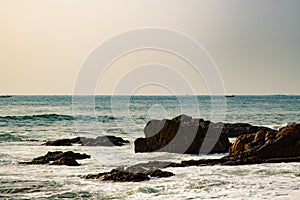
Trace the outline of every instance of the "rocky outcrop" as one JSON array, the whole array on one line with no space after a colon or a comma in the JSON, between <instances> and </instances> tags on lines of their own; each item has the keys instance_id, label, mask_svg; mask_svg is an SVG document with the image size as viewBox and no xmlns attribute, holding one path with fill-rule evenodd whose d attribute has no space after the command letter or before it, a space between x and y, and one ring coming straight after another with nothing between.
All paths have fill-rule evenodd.
<instances>
[{"instance_id":1,"label":"rocky outcrop","mask_svg":"<svg viewBox=\"0 0 300 200\"><path fill-rule=\"evenodd\" d=\"M166 119L162 120L152 120L147 123L144 129L144 134L146 138L139 138L135 140L135 152L148 152L161 151L177 153L199 154L200 148L201 148L205 137L205 147L211 147L210 153L227 153L230 145L228 137L236 137L240 135L244 135L254 133L261 130L264 131L272 131L272 129L265 127L252 126L252 125L245 123L237 123L233 124L227 123L215 123L201 119L193 119L192 117L185 115L180 115L170 120ZM203 153L209 153L202 147ZM210 144L216 144L213 146Z\"/></svg>"},{"instance_id":2,"label":"rocky outcrop","mask_svg":"<svg viewBox=\"0 0 300 200\"><path fill-rule=\"evenodd\" d=\"M152 162L139 164L127 167L119 167L109 172L107 172L96 174L91 174L83 176L82 177L82 178L89 179L95 179L103 181L125 182L138 182L143 181L150 180L150 177L155 177L159 178L175 176L172 172L163 171L159 168L161 168L165 167L167 163L163 162L159 162L155 161L157 162Z\"/></svg>"},{"instance_id":3,"label":"rocky outcrop","mask_svg":"<svg viewBox=\"0 0 300 200\"><path fill-rule=\"evenodd\" d=\"M82 145L80 138L81 137L75 137L77 138L69 139L61 139L53 141L48 141L45 143L41 145L50 146L72 146L74 144L78 144Z\"/></svg>"},{"instance_id":4,"label":"rocky outcrop","mask_svg":"<svg viewBox=\"0 0 300 200\"><path fill-rule=\"evenodd\" d=\"M199 154L201 146L205 143L207 145L211 147L208 151L211 153L222 153L227 152L230 146L229 140L226 134L222 133L222 126L219 124L214 124L208 121L205 121L201 119L194 119L191 117L185 115L181 115L171 120L163 119L165 120L152 120L148 122L144 129L144 133L147 138L139 138L134 142L135 148L135 152L147 152L160 151L178 153ZM209 129L209 135L207 133ZM213 128L208 128L213 126Z\"/></svg>"},{"instance_id":5,"label":"rocky outcrop","mask_svg":"<svg viewBox=\"0 0 300 200\"><path fill-rule=\"evenodd\" d=\"M78 162L73 158L71 157L63 157L59 158L58 160L56 160L52 163L50 164L53 165L60 165L75 166L79 166Z\"/></svg>"},{"instance_id":6,"label":"rocky outcrop","mask_svg":"<svg viewBox=\"0 0 300 200\"><path fill-rule=\"evenodd\" d=\"M70 139L61 139L53 141L48 141L42 145L51 146L72 146L73 144L77 144L85 146L122 146L125 144L129 143L129 141L127 140L122 139L124 138L113 136L100 136L96 138L94 138L78 137Z\"/></svg>"},{"instance_id":7,"label":"rocky outcrop","mask_svg":"<svg viewBox=\"0 0 300 200\"><path fill-rule=\"evenodd\" d=\"M218 159L206 159L182 161L178 163L172 162L153 161L146 163L142 163L127 167L120 167L108 172L83 176L81 177L88 179L96 179L106 181L115 181L120 182L135 181L143 181L148 180L152 177L167 177L174 176L173 172L162 171L162 169L172 167L206 166L219 165L229 166L268 163L296 162L300 162L300 124L293 124L282 128L278 131L270 130L261 130L256 133L252 134L239 136L229 150L229 155ZM150 126L149 129L155 130L155 127ZM168 130L173 130L172 127L167 126ZM192 121L190 118L186 121ZM147 135L151 138L154 136ZM173 120L176 122L177 119Z\"/></svg>"},{"instance_id":8,"label":"rocky outcrop","mask_svg":"<svg viewBox=\"0 0 300 200\"><path fill-rule=\"evenodd\" d=\"M293 124L282 128L277 131L271 130L267 131L263 130L257 132L253 134L245 135L238 137L229 150L229 156L240 156L244 157L255 156L262 159L287 158L300 156L300 124Z\"/></svg>"},{"instance_id":9,"label":"rocky outcrop","mask_svg":"<svg viewBox=\"0 0 300 200\"><path fill-rule=\"evenodd\" d=\"M258 131L257 133L239 136L232 145L229 150L229 155L219 159L197 160L183 161L180 163L171 163L168 167L178 167L195 166L218 165L244 165L265 163L300 162L300 124L293 124L284 127L278 130L279 131L271 130L268 131L264 130Z\"/></svg>"},{"instance_id":10,"label":"rocky outcrop","mask_svg":"<svg viewBox=\"0 0 300 200\"><path fill-rule=\"evenodd\" d=\"M138 182L143 181L150 180L149 176L145 174L141 173L133 173L116 170L114 169L113 171L96 174L91 174L84 176L82 176L82 178L89 179L95 179L103 181L107 181L122 182Z\"/></svg>"},{"instance_id":11,"label":"rocky outcrop","mask_svg":"<svg viewBox=\"0 0 300 200\"><path fill-rule=\"evenodd\" d=\"M60 151L56 151L52 152L48 152L46 155L35 158L31 161L29 162L20 162L20 164L44 164L59 165L78 166L79 166L78 162L75 160L85 159L90 158L90 155L85 154L75 153L71 151L64 152Z\"/></svg>"},{"instance_id":12,"label":"rocky outcrop","mask_svg":"<svg viewBox=\"0 0 300 200\"><path fill-rule=\"evenodd\" d=\"M237 137L241 135L250 134L255 133L261 130L266 131L273 130L271 129L266 127L260 126L252 126L251 124L245 123L219 123L219 124L223 125L222 133L225 133L228 137L232 138Z\"/></svg>"}]
</instances>

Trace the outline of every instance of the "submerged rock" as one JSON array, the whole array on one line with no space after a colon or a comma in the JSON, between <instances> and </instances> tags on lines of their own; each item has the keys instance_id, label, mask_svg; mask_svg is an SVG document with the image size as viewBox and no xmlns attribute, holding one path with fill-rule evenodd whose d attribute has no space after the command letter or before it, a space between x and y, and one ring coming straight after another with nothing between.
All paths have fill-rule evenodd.
<instances>
[{"instance_id":1,"label":"submerged rock","mask_svg":"<svg viewBox=\"0 0 300 200\"><path fill-rule=\"evenodd\" d=\"M52 165L60 165L75 166L79 166L78 162L73 158L71 157L63 157L59 159L54 161L54 162L50 164Z\"/></svg>"},{"instance_id":2,"label":"submerged rock","mask_svg":"<svg viewBox=\"0 0 300 200\"><path fill-rule=\"evenodd\" d=\"M268 163L283 163L296 162L300 162L300 156L298 157L280 158L264 159L254 156L245 157L241 156L225 156L225 157L218 159L207 159L193 160L189 160L183 161L179 163L171 163L165 167L179 167L200 166L205 166L222 165L226 166L247 165L257 164Z\"/></svg>"},{"instance_id":3,"label":"submerged rock","mask_svg":"<svg viewBox=\"0 0 300 200\"><path fill-rule=\"evenodd\" d=\"M82 145L80 138L81 137L75 137L77 138L69 139L61 139L53 141L48 141L42 145L51 146L72 146L72 144L80 144Z\"/></svg>"},{"instance_id":4,"label":"submerged rock","mask_svg":"<svg viewBox=\"0 0 300 200\"><path fill-rule=\"evenodd\" d=\"M150 179L148 175L141 173L134 173L121 171L114 169L113 171L96 174L88 174L90 175L83 176L83 178L90 179L95 179L103 181L107 181L122 182L136 182L145 181Z\"/></svg>"},{"instance_id":5,"label":"submerged rock","mask_svg":"<svg viewBox=\"0 0 300 200\"><path fill-rule=\"evenodd\" d=\"M20 164L47 164L53 161L55 161L50 164L55 165L62 165L75 166L79 166L79 165L76 160L90 158L90 155L85 154L75 153L71 151L64 152L60 151L55 151L53 152L48 152L46 155L35 158L32 161L28 162L20 162Z\"/></svg>"},{"instance_id":6,"label":"submerged rock","mask_svg":"<svg viewBox=\"0 0 300 200\"><path fill-rule=\"evenodd\" d=\"M122 146L127 143L129 143L129 141L127 140L122 139L124 138L113 136L100 136L96 138L94 138L78 137L70 139L61 139L53 141L48 141L42 145L51 146L72 146L73 144L77 144L85 146Z\"/></svg>"},{"instance_id":7,"label":"submerged rock","mask_svg":"<svg viewBox=\"0 0 300 200\"><path fill-rule=\"evenodd\" d=\"M143 181L150 180L150 177L155 177L159 178L168 177L174 176L174 174L170 172L160 170L171 163L165 162L160 162L156 161L154 162L144 163L131 166L127 167L119 167L109 172L107 172L96 174L91 174L83 176L82 177L82 178L91 179L97 179L103 181L125 182L138 182Z\"/></svg>"}]
</instances>

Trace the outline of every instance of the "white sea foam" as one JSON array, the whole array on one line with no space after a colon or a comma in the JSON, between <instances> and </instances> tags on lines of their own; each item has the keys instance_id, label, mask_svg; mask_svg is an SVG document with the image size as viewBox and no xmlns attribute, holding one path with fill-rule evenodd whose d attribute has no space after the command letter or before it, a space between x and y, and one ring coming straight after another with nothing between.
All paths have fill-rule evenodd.
<instances>
[{"instance_id":1,"label":"white sea foam","mask_svg":"<svg viewBox=\"0 0 300 200\"><path fill-rule=\"evenodd\" d=\"M261 125L275 130L279 130L279 129L288 125L288 123L285 123L281 124L277 124L265 125Z\"/></svg>"},{"instance_id":2,"label":"white sea foam","mask_svg":"<svg viewBox=\"0 0 300 200\"><path fill-rule=\"evenodd\" d=\"M199 167L167 168L166 170L177 174L173 177L167 178L153 178L149 181L138 183L123 183L103 182L95 180L86 180L77 176L92 173L97 173L111 170L115 166L102 164L96 159L80 160L81 166L77 167L39 165L26 166L17 164L17 161L25 160L29 160L34 157L45 154L48 150L72 150L78 152L90 152L89 147L57 147L35 146L24 148L26 146L1 146L2 155L8 155L15 162L1 165L0 170L2 184L0 187L0 195L19 198L24 197L30 198L39 197L46 197L54 199L58 197L67 197L87 199L94 198L135 199L209 199L213 198L224 199L251 199L255 198L260 199L293 199L300 195L300 184L299 177L295 175L300 173L300 163L261 164L257 165L233 166L213 166ZM137 154L135 161L131 158L132 153L132 149L124 147L122 156L129 156L123 159L130 161L129 165L154 159L175 161L200 158L216 158L221 157L225 154L203 156L180 155L163 153L143 154ZM112 154L117 155L119 150L113 147L108 147ZM99 155L102 153L98 151Z\"/></svg>"}]
</instances>

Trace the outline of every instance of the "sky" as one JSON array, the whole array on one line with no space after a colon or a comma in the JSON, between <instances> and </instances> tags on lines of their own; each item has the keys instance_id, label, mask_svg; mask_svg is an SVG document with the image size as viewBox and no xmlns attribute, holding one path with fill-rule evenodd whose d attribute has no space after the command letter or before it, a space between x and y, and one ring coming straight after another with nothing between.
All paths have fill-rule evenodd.
<instances>
[{"instance_id":1,"label":"sky","mask_svg":"<svg viewBox=\"0 0 300 200\"><path fill-rule=\"evenodd\" d=\"M175 30L192 38L204 47L217 66L223 82L226 94L300 94L300 0L194 0L93 0L29 0L25 1L9 0L0 0L0 94L11 94L15 95L30 94L73 94L75 82L84 62L99 45L116 35L134 29L146 27L155 27ZM96 89L96 94L115 94L115 86L137 66L150 63L160 63L169 67L169 71L159 69L158 74L174 83L170 88L161 84L137 85L131 94L173 94L177 91L181 94L189 94L190 91L183 87L177 75L184 76L184 80L190 84L195 94L209 94L209 88L204 78L194 73L190 64L179 58L166 52L151 50L146 50L125 55L114 61L106 72L99 80Z\"/></svg>"}]
</instances>

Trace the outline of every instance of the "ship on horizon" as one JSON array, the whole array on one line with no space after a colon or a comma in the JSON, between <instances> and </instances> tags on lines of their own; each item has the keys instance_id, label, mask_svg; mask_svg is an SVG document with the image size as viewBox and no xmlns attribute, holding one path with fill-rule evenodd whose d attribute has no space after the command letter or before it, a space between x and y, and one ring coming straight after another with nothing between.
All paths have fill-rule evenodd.
<instances>
[{"instance_id":1,"label":"ship on horizon","mask_svg":"<svg viewBox=\"0 0 300 200\"><path fill-rule=\"evenodd\" d=\"M0 95L0 98L11 98L13 96L11 95Z\"/></svg>"},{"instance_id":2,"label":"ship on horizon","mask_svg":"<svg viewBox=\"0 0 300 200\"><path fill-rule=\"evenodd\" d=\"M228 98L232 98L236 96L234 95L226 95L225 97Z\"/></svg>"}]
</instances>

